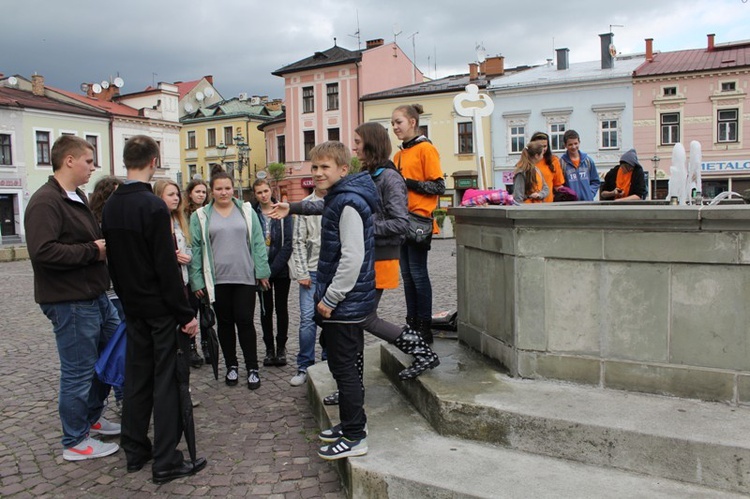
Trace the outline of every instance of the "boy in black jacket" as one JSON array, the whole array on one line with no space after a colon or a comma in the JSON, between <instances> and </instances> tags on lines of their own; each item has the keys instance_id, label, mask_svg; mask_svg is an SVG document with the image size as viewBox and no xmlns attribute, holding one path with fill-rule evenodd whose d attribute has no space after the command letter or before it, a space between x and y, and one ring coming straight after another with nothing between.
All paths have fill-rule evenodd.
<instances>
[{"instance_id":1,"label":"boy in black jacket","mask_svg":"<svg viewBox=\"0 0 750 499\"><path fill-rule=\"evenodd\" d=\"M193 462L184 460L182 452L175 449L181 440L182 428L178 388L175 376L177 344L176 331L179 324L183 333L193 337L198 333L198 324L188 300L177 262L169 212L165 203L153 194L149 181L154 174L159 153L158 144L148 136L134 136L127 141L123 154L128 180L110 197L103 210L102 227L107 245L108 264L114 287L123 304L127 322L127 345L121 444L126 454L128 472L138 471L153 457L153 478L155 483L164 483L173 479L195 474L206 466L206 460L202 457ZM154 447L147 436L152 409L154 413Z\"/></svg>"}]
</instances>

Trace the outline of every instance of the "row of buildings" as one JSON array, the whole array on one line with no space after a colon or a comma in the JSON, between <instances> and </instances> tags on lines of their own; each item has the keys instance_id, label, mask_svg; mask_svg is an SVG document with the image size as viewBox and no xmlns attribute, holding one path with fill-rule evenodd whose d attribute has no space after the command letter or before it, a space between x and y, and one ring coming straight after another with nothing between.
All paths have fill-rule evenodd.
<instances>
[{"instance_id":1,"label":"row of buildings","mask_svg":"<svg viewBox=\"0 0 750 499\"><path fill-rule=\"evenodd\" d=\"M653 39L646 39L643 53L624 55L616 51L612 33L600 35L601 54L591 62L569 63L569 49L561 48L543 65L506 68L502 56L490 57L480 63L470 63L467 73L428 81L398 45L380 39L368 41L366 49L353 51L335 45L273 72L284 80L284 100L244 94L228 99L223 98L210 75L188 82L160 83L136 93L120 94L123 79L81 85L80 94L48 86L41 75L0 77L0 228L5 242L23 238L23 206L51 172L49 150L56 137L68 133L83 137L95 146L99 170L89 185L90 190L99 175L125 175L119 152L129 136L144 133L152 136L162 145L158 176L171 177L183 185L197 175L207 179L213 164L220 164L233 173L245 198L254 179L268 177L270 163L282 163L285 167L279 195L298 200L313 189L308 152L316 143L335 139L351 145L353 130L361 122L375 121L389 128L392 109L402 104L420 103L426 109L420 125L439 151L448 189L440 204L456 204L464 190L477 184L474 128L471 120L454 112L453 98L472 82L494 102L494 113L482 123L492 175L489 182L497 188L512 183L512 171L530 135L539 130L548 132L554 153L563 153L562 134L572 128L581 135L581 148L593 157L602 175L617 163L621 153L634 146L649 177L652 196L665 197L672 149L677 142L701 141L703 149L703 192L707 196L750 188L749 113L745 113L750 69L750 41L719 43L709 34L703 48L668 52L656 51Z\"/></svg>"}]
</instances>

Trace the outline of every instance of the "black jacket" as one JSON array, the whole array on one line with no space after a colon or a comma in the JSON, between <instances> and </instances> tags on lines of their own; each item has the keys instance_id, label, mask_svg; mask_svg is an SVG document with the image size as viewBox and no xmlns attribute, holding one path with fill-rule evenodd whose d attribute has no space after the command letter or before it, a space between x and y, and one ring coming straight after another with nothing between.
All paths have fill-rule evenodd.
<instances>
[{"instance_id":1,"label":"black jacket","mask_svg":"<svg viewBox=\"0 0 750 499\"><path fill-rule=\"evenodd\" d=\"M283 278L289 278L289 271L288 262L292 255L293 227L293 220L291 216L282 220L270 219L270 235L271 243L268 249L268 261L271 272L270 279ZM254 208L262 225L264 237L266 236L266 229L260 204L255 204ZM274 203L277 201L272 199Z\"/></svg>"},{"instance_id":2,"label":"black jacket","mask_svg":"<svg viewBox=\"0 0 750 499\"><path fill-rule=\"evenodd\" d=\"M166 204L153 193L149 184L141 182L123 184L115 191L105 205L102 220L102 227L107 246L108 265L115 290L122 302L126 315L142 318L173 316L181 326L189 323L195 316L189 303L176 256L175 245L171 230L171 219Z\"/></svg>"},{"instance_id":3,"label":"black jacket","mask_svg":"<svg viewBox=\"0 0 750 499\"><path fill-rule=\"evenodd\" d=\"M84 204L71 200L55 178L50 176L48 182L38 189L31 198L26 209L24 222L28 249L34 272L34 295L36 303L55 303L69 301L90 300L104 293L110 285L106 264L99 260L99 251L94 241L102 238L99 226L93 214L88 207L86 196L80 189L75 190Z\"/></svg>"},{"instance_id":4,"label":"black jacket","mask_svg":"<svg viewBox=\"0 0 750 499\"><path fill-rule=\"evenodd\" d=\"M645 175L643 169L640 165L635 165L632 172L630 190L623 195L626 197L635 194L639 196L643 200L646 196ZM617 173L620 167L619 165L608 171L600 188L600 191L613 191L616 187Z\"/></svg>"}]
</instances>

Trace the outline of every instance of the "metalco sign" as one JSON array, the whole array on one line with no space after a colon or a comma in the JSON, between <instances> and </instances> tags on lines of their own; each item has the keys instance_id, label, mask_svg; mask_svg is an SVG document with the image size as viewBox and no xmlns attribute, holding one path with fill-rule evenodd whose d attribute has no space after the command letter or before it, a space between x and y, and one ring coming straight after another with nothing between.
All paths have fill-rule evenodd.
<instances>
[{"instance_id":1,"label":"metalco sign","mask_svg":"<svg viewBox=\"0 0 750 499\"><path fill-rule=\"evenodd\" d=\"M306 188L314 188L315 186L314 180L311 178L302 178L301 181L301 187Z\"/></svg>"},{"instance_id":2,"label":"metalco sign","mask_svg":"<svg viewBox=\"0 0 750 499\"><path fill-rule=\"evenodd\" d=\"M743 160L718 161L702 162L701 167L701 173L720 173L743 172L743 173L750 172L750 160L745 159Z\"/></svg>"}]
</instances>

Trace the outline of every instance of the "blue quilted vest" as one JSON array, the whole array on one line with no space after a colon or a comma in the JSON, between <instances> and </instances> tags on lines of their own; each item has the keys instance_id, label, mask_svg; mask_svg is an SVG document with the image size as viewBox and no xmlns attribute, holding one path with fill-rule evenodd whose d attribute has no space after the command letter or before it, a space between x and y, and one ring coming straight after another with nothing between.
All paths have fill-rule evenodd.
<instances>
[{"instance_id":1,"label":"blue quilted vest","mask_svg":"<svg viewBox=\"0 0 750 499\"><path fill-rule=\"evenodd\" d=\"M355 286L338 305L334 311L330 320L345 322L359 322L372 312L375 295L374 252L374 228L371 216L377 211L378 196L376 188L368 172L346 176L327 191L321 222L321 243L317 273L317 280L315 302L325 295L327 289L336 273L341 255L341 246L339 234L339 223L344 207L350 206L356 209L363 221L365 246L365 257Z\"/></svg>"}]
</instances>

